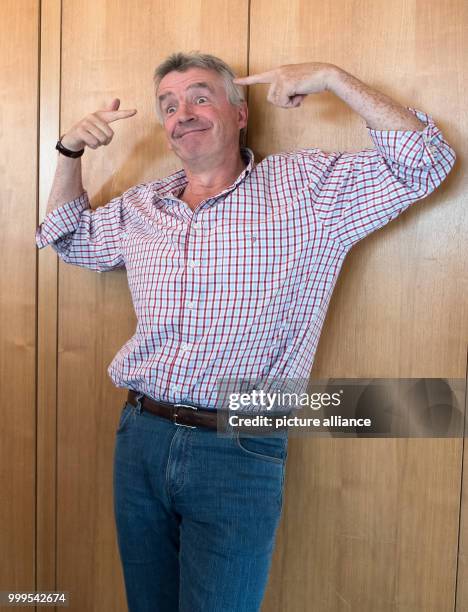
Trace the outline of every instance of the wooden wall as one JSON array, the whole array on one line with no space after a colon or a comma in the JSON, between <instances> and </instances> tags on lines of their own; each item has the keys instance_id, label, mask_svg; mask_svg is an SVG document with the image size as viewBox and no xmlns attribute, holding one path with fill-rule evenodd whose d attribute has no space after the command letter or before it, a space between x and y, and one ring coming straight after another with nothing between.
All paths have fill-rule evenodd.
<instances>
[{"instance_id":1,"label":"wooden wall","mask_svg":"<svg viewBox=\"0 0 468 612\"><path fill-rule=\"evenodd\" d=\"M465 378L468 334L466 171L468 120L465 110L468 7L463 0L444 2L354 0L329 2L294 0L186 0L173 4L149 0L5 0L0 38L3 103L0 121L4 157L0 165L0 209L6 265L0 279L0 390L2 403L0 539L0 590L69 590L71 611L126 610L124 590L114 528L112 502L112 460L114 433L126 391L115 388L105 372L115 353L133 333L136 323L124 270L101 274L62 263L51 248L36 251L33 231L44 215L56 161L55 142L74 122L115 96L121 98L121 107L139 109L132 122L119 122L111 146L85 152L82 176L94 208L105 203L132 185L166 175L181 166L169 151L155 117L151 78L154 67L172 51L197 49L221 56L240 74L258 72L289 62L322 61L335 63L399 101L431 113L458 154L457 167L438 191L357 245L346 259L332 299L313 370L316 377L432 377ZM423 612L468 611L468 486L463 439L339 439L297 438L290 440L284 511L263 612ZM362 120L329 93L309 97L298 110L279 109L266 102L266 86L251 87L248 143L258 156L301 147L356 150L371 144Z\"/></svg>"},{"instance_id":2,"label":"wooden wall","mask_svg":"<svg viewBox=\"0 0 468 612\"><path fill-rule=\"evenodd\" d=\"M0 219L2 254L0 281L0 391L1 413L0 470L0 591L11 588L28 589L34 585L35 575L36 526L35 521L37 491L35 385L36 360L36 301L37 255L34 240L36 221L38 162L38 33L39 13L37 0L25 0L20 3L9 0L2 3L2 18L0 22L0 138L1 146L0 169Z\"/></svg>"}]
</instances>

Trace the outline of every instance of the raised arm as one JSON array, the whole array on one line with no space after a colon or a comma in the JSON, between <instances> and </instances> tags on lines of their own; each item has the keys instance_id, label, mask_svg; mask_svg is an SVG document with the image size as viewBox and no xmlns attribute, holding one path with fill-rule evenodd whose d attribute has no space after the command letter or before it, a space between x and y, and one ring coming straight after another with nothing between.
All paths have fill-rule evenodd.
<instances>
[{"instance_id":1,"label":"raised arm","mask_svg":"<svg viewBox=\"0 0 468 612\"><path fill-rule=\"evenodd\" d=\"M61 143L68 150L78 152L87 146L95 150L102 145L108 145L112 140L114 133L108 123L132 116L136 113L136 109L126 110L118 110L121 101L117 98L102 109L90 114L81 120L62 136ZM84 191L82 180L81 157L76 158L68 157L59 152L56 171L48 201L46 214L81 195Z\"/></svg>"},{"instance_id":2,"label":"raised arm","mask_svg":"<svg viewBox=\"0 0 468 612\"><path fill-rule=\"evenodd\" d=\"M396 217L414 202L425 197L440 185L450 171L455 161L455 154L431 118L423 112L402 106L383 94L371 88L343 70L331 64L314 62L305 64L287 65L262 73L234 79L234 83L241 85L265 83L270 85L267 98L272 104L285 108L294 108L300 105L306 95L328 90L338 96L363 118L375 147L356 153L337 152L325 153L317 149L304 149L287 154L303 169L311 194L311 204L317 216L327 228L331 236L347 248Z\"/></svg>"},{"instance_id":3,"label":"raised arm","mask_svg":"<svg viewBox=\"0 0 468 612\"><path fill-rule=\"evenodd\" d=\"M36 230L36 244L40 249L50 244L65 262L101 271L109 270L123 266L123 262L120 250L120 234L124 219L124 197L115 198L105 206L92 210L85 190L82 183L81 157L71 157L59 152L56 171L48 202L46 216ZM137 110L118 110L121 101L115 98L107 107L86 116L61 137L61 144L66 150L77 153L84 150L86 146L95 149L102 145L108 145L115 134L108 124L118 120L133 116Z\"/></svg>"},{"instance_id":4,"label":"raised arm","mask_svg":"<svg viewBox=\"0 0 468 612\"><path fill-rule=\"evenodd\" d=\"M379 130L423 130L425 126L410 111L387 96L373 89L342 69L332 64L316 62L284 65L269 71L248 76L234 79L234 84L249 85L260 83L270 84L267 99L273 104L283 108L290 108L299 107L306 95L330 91L339 97L363 118L369 128Z\"/></svg>"}]
</instances>

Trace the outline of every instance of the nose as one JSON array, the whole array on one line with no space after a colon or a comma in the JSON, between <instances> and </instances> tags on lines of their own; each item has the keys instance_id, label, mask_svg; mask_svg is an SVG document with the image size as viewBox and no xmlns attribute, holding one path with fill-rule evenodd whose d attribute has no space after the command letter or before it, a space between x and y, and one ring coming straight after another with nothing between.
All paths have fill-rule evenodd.
<instances>
[{"instance_id":1,"label":"nose","mask_svg":"<svg viewBox=\"0 0 468 612\"><path fill-rule=\"evenodd\" d=\"M177 118L178 122L183 123L195 119L196 115L193 110L193 106L189 103L185 102L181 102L177 111Z\"/></svg>"}]
</instances>

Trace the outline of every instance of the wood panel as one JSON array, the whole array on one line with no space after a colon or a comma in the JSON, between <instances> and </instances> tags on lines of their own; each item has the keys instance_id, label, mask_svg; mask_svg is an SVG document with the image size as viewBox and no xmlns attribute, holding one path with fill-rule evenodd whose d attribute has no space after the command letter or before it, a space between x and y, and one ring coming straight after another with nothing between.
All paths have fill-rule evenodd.
<instances>
[{"instance_id":1,"label":"wood panel","mask_svg":"<svg viewBox=\"0 0 468 612\"><path fill-rule=\"evenodd\" d=\"M457 576L456 591L456 601L455 612L468 612L468 451L466 441L468 437L468 420L466 419L468 408L468 395L466 391L468 387L468 347L467 349L467 366L465 382L465 420L463 468L461 483L461 496L460 525L459 542Z\"/></svg>"},{"instance_id":2,"label":"wood panel","mask_svg":"<svg viewBox=\"0 0 468 612\"><path fill-rule=\"evenodd\" d=\"M53 248L38 250L37 376L38 380L37 401L37 546L36 557L37 589L46 591L60 588L55 582L56 576L56 513L57 493L56 489L57 433L57 320L58 260ZM60 73L61 0L43 0L41 4L40 47L40 102L39 147L40 156L39 171L39 220L42 221L45 215L49 193L52 185L57 157L55 146L59 136Z\"/></svg>"},{"instance_id":3,"label":"wood panel","mask_svg":"<svg viewBox=\"0 0 468 612\"><path fill-rule=\"evenodd\" d=\"M0 22L0 86L1 96L0 129L2 148L0 167L0 223L2 238L2 272L0 278L0 326L2 342L0 348L0 399L2 410L2 437L0 447L0 486L2 502L0 506L0 590L34 589L35 580L35 494L36 472L35 454L36 432L35 397L36 388L35 365L36 252L34 234L36 223L37 177L38 81L38 31L39 3L35 0L25 0L19 3L12 0L5 0L2 5L2 18Z\"/></svg>"},{"instance_id":4,"label":"wood panel","mask_svg":"<svg viewBox=\"0 0 468 612\"><path fill-rule=\"evenodd\" d=\"M344 263L329 310L313 369L314 377L464 377L468 329L466 249L467 218L463 194L467 179L461 170L466 144L467 121L464 108L467 14L462 0L446 3L348 1L318 2L251 0L249 72L254 73L287 63L321 61L334 63L402 103L431 113L460 156L456 169L439 190L354 247ZM264 611L364 611L440 612L454 609L463 440L339 440L291 439L287 471L285 508L268 591L263 607ZM300 109L282 110L267 103L265 85L250 90L249 145L261 155L304 147L351 151L372 145L362 120L330 93L308 97Z\"/></svg>"},{"instance_id":5,"label":"wood panel","mask_svg":"<svg viewBox=\"0 0 468 612\"><path fill-rule=\"evenodd\" d=\"M83 177L95 208L134 184L167 174L181 165L168 150L153 115L152 70L170 51L198 49L218 54L243 73L250 43L250 73L288 62L315 60L334 62L400 101L431 112L459 155L458 167L440 190L355 247L345 262L330 308L314 368L315 376L429 376L462 377L465 373L467 333L466 216L462 193L468 179L462 171L467 131L464 110L467 7L461 0L427 5L420 2L373 3L369 0L329 3L251 0L250 42L248 39L248 3L186 2L169 8L161 2L63 1L61 131L115 95L139 111L132 124L118 125L111 147L85 153ZM462 440L293 440L290 444L285 509L263 611L442 611L454 608L462 453ZM55 534L57 538L57 588L72 592L72 610L125 609L122 578L113 525L111 467L115 425L125 392L114 388L105 370L115 353L134 331L135 322L124 271L99 274L60 263L57 305L56 256L48 248L39 254L38 297L38 411L37 588L52 588L55 572ZM7 188L2 194L3 226L14 245L2 278L2 392L20 383L26 400L13 412L5 411L5 441L0 452L9 473L1 478L12 505L2 505L2 557L2 583L31 589L34 572L34 386L33 348L34 344L34 265L19 247L31 223L24 207L18 224L18 205ZM23 106L5 104L3 134L7 134L3 185L13 184L25 202L35 197L36 156L17 157L17 134L36 140L38 2L7 3L4 21L2 81L8 99L23 100ZM259 155L305 146L354 150L370 144L361 120L329 94L309 98L304 106L291 112L266 104L262 86L251 90L249 144ZM53 168L51 148L58 132L58 54L59 0L42 0L40 209L43 213ZM468 609L467 573L468 509L465 481L458 572L457 612ZM58 372L55 367L58 316ZM53 498L57 468L57 507Z\"/></svg>"},{"instance_id":6,"label":"wood panel","mask_svg":"<svg viewBox=\"0 0 468 612\"><path fill-rule=\"evenodd\" d=\"M126 392L115 387L105 371L115 353L134 332L136 323L124 270L101 274L60 263L59 273L58 450L58 550L57 554L58 582L61 588L73 592L72 610L125 610L124 588L117 548L112 505L112 459L115 427ZM116 97L121 98L121 108L135 107L139 112L133 119L115 126L115 136L110 146L87 151L83 158L83 181L95 207L105 203L134 184L166 175L181 166L178 159L168 152L162 130L156 123L152 82L153 68L171 52L198 49L221 56L240 71L246 71L248 2L184 1L176 5L149 1L129 2L110 0L76 2L64 0L62 26L62 67L61 124L62 132L86 114L95 110L106 100Z\"/></svg>"}]
</instances>

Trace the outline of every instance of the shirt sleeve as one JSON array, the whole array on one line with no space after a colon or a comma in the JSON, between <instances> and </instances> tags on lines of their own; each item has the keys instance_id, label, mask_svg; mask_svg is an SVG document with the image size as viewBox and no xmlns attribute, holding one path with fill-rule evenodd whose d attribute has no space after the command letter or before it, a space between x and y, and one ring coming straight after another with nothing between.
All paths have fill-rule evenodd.
<instances>
[{"instance_id":1,"label":"shirt sleeve","mask_svg":"<svg viewBox=\"0 0 468 612\"><path fill-rule=\"evenodd\" d=\"M125 266L120 246L123 229L123 195L112 199L109 203L94 210L90 206L86 190L83 194L51 211L36 229L36 246L41 249L50 244L64 262L102 272Z\"/></svg>"},{"instance_id":2,"label":"shirt sleeve","mask_svg":"<svg viewBox=\"0 0 468 612\"><path fill-rule=\"evenodd\" d=\"M430 116L420 111L409 108L426 126L422 131L386 131L367 128L375 148L353 153L325 153L317 149L299 150L299 160L305 170L315 212L332 237L348 248L372 232L382 227L399 215L414 202L427 196L439 186L449 173L455 162L455 154Z\"/></svg>"}]
</instances>

